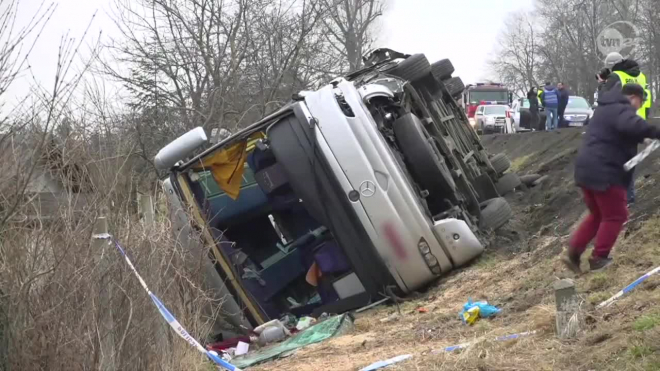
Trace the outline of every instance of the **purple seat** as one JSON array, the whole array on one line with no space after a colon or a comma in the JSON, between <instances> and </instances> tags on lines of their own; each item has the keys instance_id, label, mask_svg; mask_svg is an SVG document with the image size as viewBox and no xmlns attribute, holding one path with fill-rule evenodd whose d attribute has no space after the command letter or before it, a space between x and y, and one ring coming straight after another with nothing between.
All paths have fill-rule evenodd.
<instances>
[{"instance_id":1,"label":"purple seat","mask_svg":"<svg viewBox=\"0 0 660 371\"><path fill-rule=\"evenodd\" d=\"M325 241L315 249L314 255L314 259L323 274L340 274L348 271L350 267L343 252L334 241Z\"/></svg>"}]
</instances>

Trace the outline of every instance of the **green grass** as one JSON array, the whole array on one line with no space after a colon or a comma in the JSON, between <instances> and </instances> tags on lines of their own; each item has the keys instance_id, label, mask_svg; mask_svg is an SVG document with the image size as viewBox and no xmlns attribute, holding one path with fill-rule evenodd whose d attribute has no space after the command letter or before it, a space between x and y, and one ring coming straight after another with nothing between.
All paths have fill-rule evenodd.
<instances>
[{"instance_id":1,"label":"green grass","mask_svg":"<svg viewBox=\"0 0 660 371\"><path fill-rule=\"evenodd\" d=\"M593 305L596 305L610 298L611 296L609 293L605 292L597 292L590 295L587 300Z\"/></svg>"},{"instance_id":2,"label":"green grass","mask_svg":"<svg viewBox=\"0 0 660 371\"><path fill-rule=\"evenodd\" d=\"M660 361L652 361L648 363L647 363L644 369L647 371L659 371L660 369Z\"/></svg>"},{"instance_id":3,"label":"green grass","mask_svg":"<svg viewBox=\"0 0 660 371\"><path fill-rule=\"evenodd\" d=\"M629 348L629 353L632 358L644 358L653 354L653 350L651 347L644 345L634 345Z\"/></svg>"},{"instance_id":4,"label":"green grass","mask_svg":"<svg viewBox=\"0 0 660 371\"><path fill-rule=\"evenodd\" d=\"M639 318L634 322L633 327L636 331L640 331L641 332L653 329L660 324L660 314L652 314L650 315L646 315Z\"/></svg>"},{"instance_id":5,"label":"green grass","mask_svg":"<svg viewBox=\"0 0 660 371\"><path fill-rule=\"evenodd\" d=\"M523 167L527 162L534 154L534 153L531 154L519 157L515 159L511 162L510 171L512 172L516 172L522 169Z\"/></svg>"},{"instance_id":6,"label":"green grass","mask_svg":"<svg viewBox=\"0 0 660 371\"><path fill-rule=\"evenodd\" d=\"M610 281L610 280L605 272L600 272L592 275L589 281L589 288L592 292L593 291L601 290L607 286L608 281Z\"/></svg>"}]
</instances>

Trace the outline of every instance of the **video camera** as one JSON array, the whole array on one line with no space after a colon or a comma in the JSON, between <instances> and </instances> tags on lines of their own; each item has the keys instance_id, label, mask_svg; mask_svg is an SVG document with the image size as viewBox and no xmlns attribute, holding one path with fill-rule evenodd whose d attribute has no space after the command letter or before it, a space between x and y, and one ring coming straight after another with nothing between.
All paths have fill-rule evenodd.
<instances>
[{"instance_id":1,"label":"video camera","mask_svg":"<svg viewBox=\"0 0 660 371\"><path fill-rule=\"evenodd\" d=\"M604 82L610 76L611 72L611 71L608 67L602 69L597 73L595 75L596 80L602 79Z\"/></svg>"}]
</instances>

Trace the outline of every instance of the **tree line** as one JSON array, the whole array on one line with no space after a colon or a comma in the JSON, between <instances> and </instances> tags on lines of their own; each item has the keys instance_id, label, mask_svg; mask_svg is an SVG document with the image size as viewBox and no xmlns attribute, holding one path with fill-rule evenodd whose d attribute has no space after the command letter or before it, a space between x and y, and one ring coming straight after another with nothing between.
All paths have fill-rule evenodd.
<instances>
[{"instance_id":1,"label":"tree line","mask_svg":"<svg viewBox=\"0 0 660 371\"><path fill-rule=\"evenodd\" d=\"M527 92L532 86L540 86L546 81L567 83L573 93L591 100L597 88L596 73L603 68L605 55L599 50L599 44L606 47L607 40L600 38L602 32L616 22L626 22L635 26L636 31L635 47L630 54L623 56L636 60L647 77L655 100L660 87L660 27L658 23L660 16L660 9L656 0L537 0L532 10L522 10L509 14L501 31L492 58L489 63L491 71L500 79L519 93Z\"/></svg>"}]
</instances>

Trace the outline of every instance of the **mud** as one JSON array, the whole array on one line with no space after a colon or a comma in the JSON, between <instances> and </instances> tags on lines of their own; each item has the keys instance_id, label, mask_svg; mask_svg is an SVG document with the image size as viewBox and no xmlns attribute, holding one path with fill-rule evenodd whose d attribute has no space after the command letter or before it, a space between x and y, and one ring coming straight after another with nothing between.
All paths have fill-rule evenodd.
<instances>
[{"instance_id":1,"label":"mud","mask_svg":"<svg viewBox=\"0 0 660 371\"><path fill-rule=\"evenodd\" d=\"M506 153L512 161L512 167L519 175L532 174L548 175L548 179L541 185L526 192L520 192L507 198L515 205L517 211L523 214L526 222L520 226L520 231L542 236L564 236L585 211L579 190L573 183L574 160L581 142L584 128L572 128L551 132L523 133L515 135L494 135L484 136L482 141L490 153ZM660 151L655 152L637 167L635 174L637 202L630 209L631 217L628 226L628 234L638 228L641 222L655 214L660 196L660 188L656 187L660 165Z\"/></svg>"}]
</instances>

